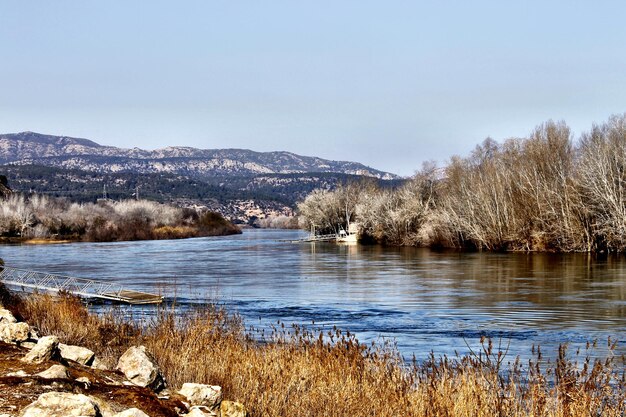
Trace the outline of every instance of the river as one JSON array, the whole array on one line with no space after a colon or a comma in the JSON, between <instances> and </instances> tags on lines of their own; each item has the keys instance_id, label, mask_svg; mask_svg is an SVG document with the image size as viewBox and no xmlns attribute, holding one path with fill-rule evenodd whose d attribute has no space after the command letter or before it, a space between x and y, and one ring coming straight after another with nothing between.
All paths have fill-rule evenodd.
<instances>
[{"instance_id":1,"label":"river","mask_svg":"<svg viewBox=\"0 0 626 417\"><path fill-rule=\"evenodd\" d=\"M618 353L624 353L626 341L626 259L622 257L597 258L586 254L520 254L439 252L415 248L385 248L377 246L342 246L326 243L290 244L289 240L304 236L300 231L268 230L246 230L242 235L181 240L0 246L0 257L10 266L73 276L116 281L129 288L165 294L183 307L208 300L216 301L241 314L247 325L265 329L278 321L328 329L334 326L351 331L363 342L393 342L405 357L423 360L432 350L437 355L463 354L478 347L480 336L489 336L509 349L509 357L529 358L532 346L541 345L544 352L555 352L559 343L568 342L575 348L597 339L601 356L609 336L620 341ZM152 307L140 307L147 315Z\"/></svg>"}]
</instances>

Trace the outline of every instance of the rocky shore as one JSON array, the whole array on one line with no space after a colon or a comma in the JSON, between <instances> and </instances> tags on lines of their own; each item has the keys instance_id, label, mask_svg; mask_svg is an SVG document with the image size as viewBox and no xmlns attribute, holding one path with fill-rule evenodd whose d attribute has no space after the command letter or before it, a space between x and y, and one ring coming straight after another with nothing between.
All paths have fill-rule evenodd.
<instances>
[{"instance_id":1,"label":"rocky shore","mask_svg":"<svg viewBox=\"0 0 626 417\"><path fill-rule=\"evenodd\" d=\"M524 417L531 416L562 417L583 416L624 417L626 413L625 356L616 354L616 340L607 339L608 356L598 359L591 358L595 342L584 351L568 354L567 345L560 346L557 360L545 359L537 346L537 357L524 364L517 360L505 363L506 351L499 350L488 337L481 340L482 349L475 354L456 358L442 357L408 366L392 347L364 346L352 335L339 330L312 332L297 326L277 329L259 342L251 326L248 334L239 317L211 303L181 315L170 309L162 309L146 320L125 316L114 308L107 312L92 313L80 298L68 295L30 294L22 298L8 291L0 285L0 324L0 417L67 416L111 417L130 416L209 416L242 417L326 416L341 417L368 416L387 417L496 416Z\"/></svg>"},{"instance_id":2,"label":"rocky shore","mask_svg":"<svg viewBox=\"0 0 626 417\"><path fill-rule=\"evenodd\" d=\"M223 400L221 386L191 383L185 383L177 392L170 388L153 356L142 346L132 346L120 357L115 369L108 369L91 350L84 347L62 344L56 336L40 336L37 330L25 322L19 322L11 312L0 305L0 394L0 417L54 417L77 416L100 417L176 417L180 416L199 417L246 417L246 409L241 403Z\"/></svg>"}]
</instances>

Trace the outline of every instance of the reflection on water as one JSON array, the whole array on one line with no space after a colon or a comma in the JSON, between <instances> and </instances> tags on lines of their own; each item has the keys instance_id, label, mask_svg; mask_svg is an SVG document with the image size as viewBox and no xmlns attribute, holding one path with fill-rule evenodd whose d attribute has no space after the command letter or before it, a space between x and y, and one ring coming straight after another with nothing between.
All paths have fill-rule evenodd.
<instances>
[{"instance_id":1,"label":"reflection on water","mask_svg":"<svg viewBox=\"0 0 626 417\"><path fill-rule=\"evenodd\" d=\"M546 254L443 253L413 248L384 248L377 246L339 246L332 244L293 244L285 241L299 236L297 231L252 230L238 236L150 242L87 243L47 246L7 246L0 248L0 255L8 265L83 277L116 280L131 288L163 292L184 304L202 301L208 298L217 299L241 313L250 325L264 327L278 320L320 326L338 326L356 333L362 342L392 337L405 355L423 358L432 350L439 354L467 351L466 342L475 345L482 334L510 341L512 354L528 356L532 344L542 344L545 352L565 341L580 344L595 338L606 339L609 335L626 343L626 260L621 257L596 258L585 254L550 255Z\"/></svg>"}]
</instances>

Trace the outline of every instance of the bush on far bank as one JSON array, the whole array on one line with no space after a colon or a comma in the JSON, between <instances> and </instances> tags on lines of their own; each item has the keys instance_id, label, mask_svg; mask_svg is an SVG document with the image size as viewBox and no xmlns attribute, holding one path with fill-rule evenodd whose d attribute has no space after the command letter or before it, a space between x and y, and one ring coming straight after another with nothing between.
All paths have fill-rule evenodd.
<instances>
[{"instance_id":1,"label":"bush on far bank","mask_svg":"<svg viewBox=\"0 0 626 417\"><path fill-rule=\"evenodd\" d=\"M121 241L178 238L220 235L240 233L239 229L218 213L180 208L146 200L102 201L95 203L77 204L63 199L51 198L40 195L33 195L28 198L19 194L14 194L0 201L0 237L28 239L66 239L92 241Z\"/></svg>"},{"instance_id":2,"label":"bush on far bank","mask_svg":"<svg viewBox=\"0 0 626 417\"><path fill-rule=\"evenodd\" d=\"M380 188L376 183L346 184L334 190L315 190L298 205L302 228L309 230L313 227L320 234L335 233L351 224L358 224L363 239L388 245L444 247L459 249L505 251L594 252L626 252L626 113L612 116L604 123L595 125L575 141L571 129L563 122L549 121L538 126L526 137L509 139L501 143L488 138L466 157L454 156L440 170L430 163L402 185L393 189Z\"/></svg>"}]
</instances>

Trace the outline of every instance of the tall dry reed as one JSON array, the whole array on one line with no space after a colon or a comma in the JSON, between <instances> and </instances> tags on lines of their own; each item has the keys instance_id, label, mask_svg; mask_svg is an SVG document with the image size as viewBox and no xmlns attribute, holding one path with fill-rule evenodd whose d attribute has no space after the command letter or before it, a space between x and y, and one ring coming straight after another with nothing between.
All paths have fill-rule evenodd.
<instances>
[{"instance_id":1,"label":"tall dry reed","mask_svg":"<svg viewBox=\"0 0 626 417\"><path fill-rule=\"evenodd\" d=\"M553 363L546 362L537 351L535 360L523 365L518 360L504 366L506 354L487 339L482 340L482 351L458 358L434 357L423 363L406 364L393 347L365 347L350 334L336 329L323 333L314 333L298 327L285 328L282 324L260 342L245 330L240 319L213 304L182 315L163 308L152 318L140 322L125 318L116 310L98 315L89 312L79 299L66 295L56 298L37 294L24 300L20 308L24 317L46 334L57 334L64 342L86 345L111 364L130 345L143 344L157 359L170 385L175 389L186 381L222 385L226 397L244 402L253 416L553 416L623 416L626 412L626 384L623 357L609 356L603 360L593 360L582 351L583 362L572 361L564 345Z\"/></svg>"}]
</instances>

